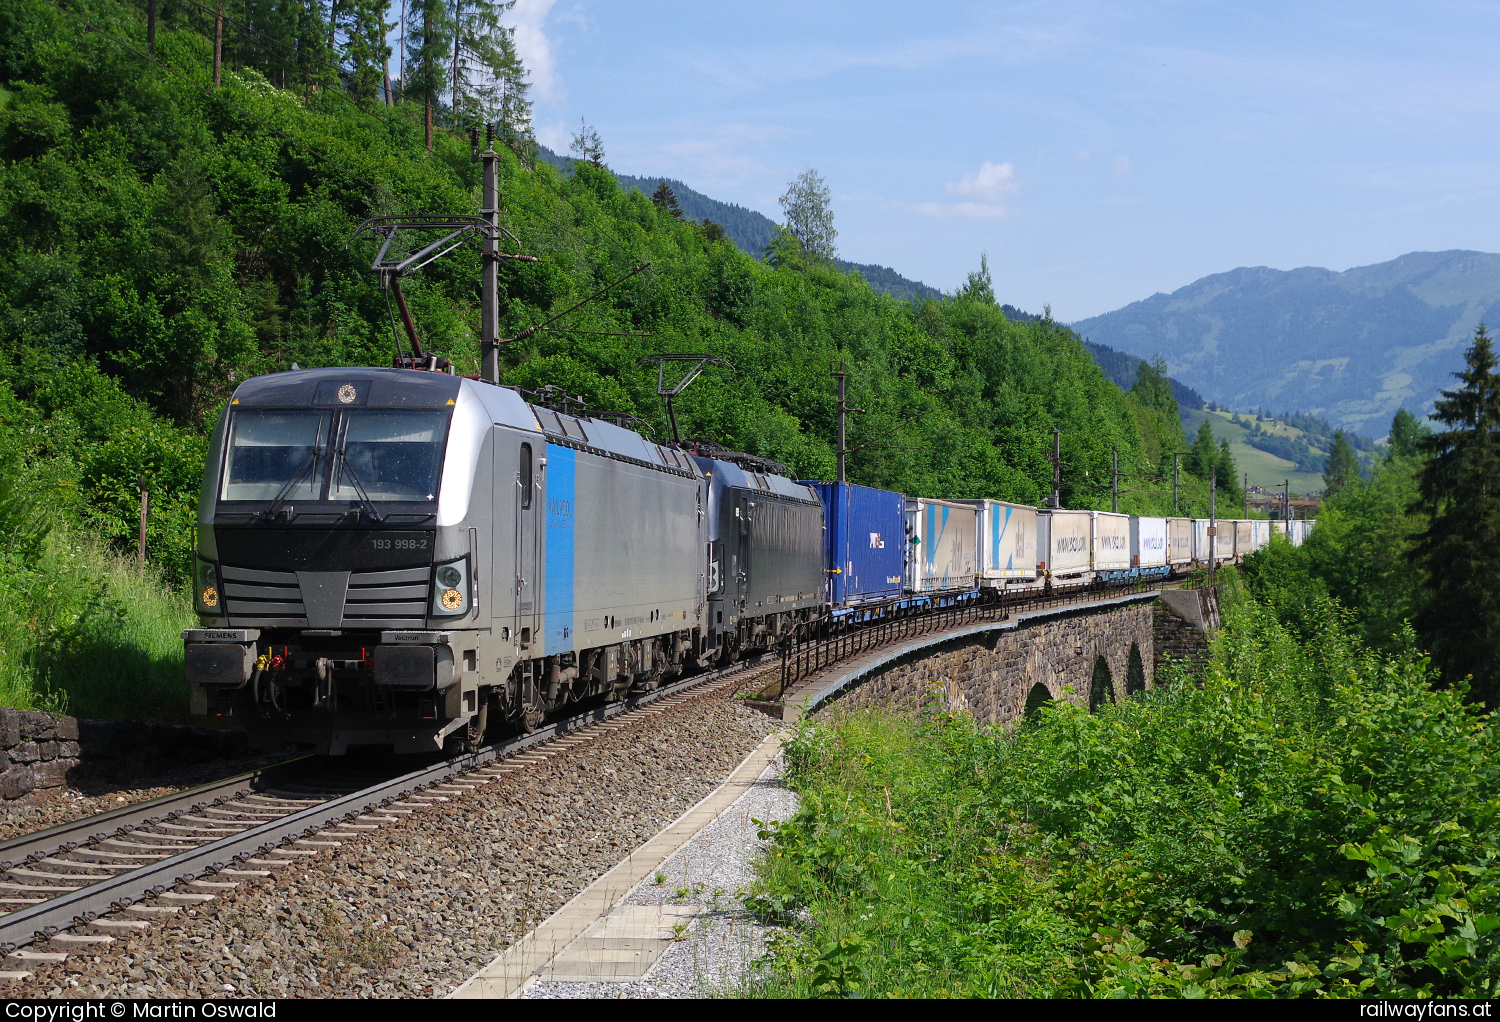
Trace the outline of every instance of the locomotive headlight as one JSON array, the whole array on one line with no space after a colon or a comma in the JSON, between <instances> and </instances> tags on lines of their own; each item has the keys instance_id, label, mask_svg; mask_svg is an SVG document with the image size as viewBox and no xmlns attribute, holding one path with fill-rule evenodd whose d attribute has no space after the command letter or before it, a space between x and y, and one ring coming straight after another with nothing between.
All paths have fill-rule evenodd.
<instances>
[{"instance_id":1,"label":"locomotive headlight","mask_svg":"<svg viewBox=\"0 0 1500 1022\"><path fill-rule=\"evenodd\" d=\"M470 610L470 575L467 557L436 566L433 575L434 585L431 611L432 615L449 617L465 614Z\"/></svg>"},{"instance_id":2,"label":"locomotive headlight","mask_svg":"<svg viewBox=\"0 0 1500 1022\"><path fill-rule=\"evenodd\" d=\"M220 603L219 581L215 563L199 558L197 562L197 584L195 588L199 614L219 616L223 613Z\"/></svg>"}]
</instances>

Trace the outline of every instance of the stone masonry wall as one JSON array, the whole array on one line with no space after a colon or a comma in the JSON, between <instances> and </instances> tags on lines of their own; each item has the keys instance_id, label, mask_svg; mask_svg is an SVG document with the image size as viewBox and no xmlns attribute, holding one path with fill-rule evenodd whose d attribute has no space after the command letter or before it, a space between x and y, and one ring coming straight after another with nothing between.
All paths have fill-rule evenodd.
<instances>
[{"instance_id":1,"label":"stone masonry wall","mask_svg":"<svg viewBox=\"0 0 1500 1022\"><path fill-rule=\"evenodd\" d=\"M43 797L84 776L128 778L132 774L156 772L171 766L245 757L249 754L247 734L167 724L80 719L64 715L0 708L0 803Z\"/></svg>"},{"instance_id":2,"label":"stone masonry wall","mask_svg":"<svg viewBox=\"0 0 1500 1022\"><path fill-rule=\"evenodd\" d=\"M1021 719L1032 687L1040 682L1052 697L1087 705L1097 657L1102 656L1108 664L1115 700L1124 700L1131 646L1137 646L1149 688L1154 676L1154 601L1099 609L1083 609L1023 624L1012 630L997 629L923 648L909 659L897 662L846 691L836 704L847 707L873 705L918 708L925 699L938 698L945 709L972 713L976 719L995 724Z\"/></svg>"}]
</instances>

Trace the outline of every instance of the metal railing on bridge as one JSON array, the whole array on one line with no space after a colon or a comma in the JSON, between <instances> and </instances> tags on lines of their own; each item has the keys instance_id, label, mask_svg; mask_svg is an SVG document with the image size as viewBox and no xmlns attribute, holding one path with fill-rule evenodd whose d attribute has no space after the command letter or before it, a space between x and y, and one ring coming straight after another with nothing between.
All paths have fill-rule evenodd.
<instances>
[{"instance_id":1,"label":"metal railing on bridge","mask_svg":"<svg viewBox=\"0 0 1500 1022\"><path fill-rule=\"evenodd\" d=\"M945 631L972 623L1007 620L1014 612L1070 605L1086 605L1108 599L1154 591L1177 584L1168 579L1149 579L1123 585L1094 583L1015 593L933 594L928 605L914 607L912 597L862 607L841 622L823 624L818 635L805 640L796 635L785 636L778 647L782 670L776 700L782 700L789 688L824 669L861 654L915 637Z\"/></svg>"}]
</instances>

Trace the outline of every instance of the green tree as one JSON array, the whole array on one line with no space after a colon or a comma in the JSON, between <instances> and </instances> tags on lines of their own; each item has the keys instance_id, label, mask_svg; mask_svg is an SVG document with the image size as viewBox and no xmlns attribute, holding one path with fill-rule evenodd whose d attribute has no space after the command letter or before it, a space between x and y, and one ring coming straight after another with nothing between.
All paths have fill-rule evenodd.
<instances>
[{"instance_id":1,"label":"green tree","mask_svg":"<svg viewBox=\"0 0 1500 1022\"><path fill-rule=\"evenodd\" d=\"M987 253L982 253L979 270L970 272L958 292L957 298L992 304L996 302L991 274L987 262Z\"/></svg>"},{"instance_id":2,"label":"green tree","mask_svg":"<svg viewBox=\"0 0 1500 1022\"><path fill-rule=\"evenodd\" d=\"M683 219L683 212L675 193L664 179L659 184L651 198L654 205L663 210L675 219L679 220Z\"/></svg>"},{"instance_id":3,"label":"green tree","mask_svg":"<svg viewBox=\"0 0 1500 1022\"><path fill-rule=\"evenodd\" d=\"M1184 466L1188 472L1205 480L1209 478L1211 468L1216 468L1218 459L1218 450L1215 443L1211 424L1206 418L1200 425L1193 444L1184 460Z\"/></svg>"},{"instance_id":4,"label":"green tree","mask_svg":"<svg viewBox=\"0 0 1500 1022\"><path fill-rule=\"evenodd\" d=\"M347 70L348 90L357 103L368 107L377 98L386 75L391 49L386 40L390 26L385 21L386 3L382 0L339 0L332 11L338 16L333 28L342 31L345 41L342 64Z\"/></svg>"},{"instance_id":5,"label":"green tree","mask_svg":"<svg viewBox=\"0 0 1500 1022\"><path fill-rule=\"evenodd\" d=\"M1398 410L1393 418L1388 440L1388 450L1393 457L1406 457L1418 454L1431 432L1414 414L1404 408Z\"/></svg>"},{"instance_id":6,"label":"green tree","mask_svg":"<svg viewBox=\"0 0 1500 1022\"><path fill-rule=\"evenodd\" d=\"M787 190L778 200L786 216L786 227L797 240L806 256L815 261L831 264L836 257L834 218L831 208L829 188L823 178L814 169L809 169L792 181Z\"/></svg>"},{"instance_id":7,"label":"green tree","mask_svg":"<svg viewBox=\"0 0 1500 1022\"><path fill-rule=\"evenodd\" d=\"M1333 497L1347 486L1362 479L1362 474L1357 455L1342 430L1336 430L1333 437L1333 444L1323 474L1325 485L1325 497Z\"/></svg>"},{"instance_id":8,"label":"green tree","mask_svg":"<svg viewBox=\"0 0 1500 1022\"><path fill-rule=\"evenodd\" d=\"M1413 554L1426 576L1431 598L1416 624L1449 683L1472 676L1472 693L1494 707L1500 704L1500 558L1495 557L1500 540L1500 385L1491 337L1481 323L1465 356L1466 368L1457 374L1461 387L1443 392L1432 417L1449 428L1427 439L1422 446L1431 455L1420 473L1420 508L1430 516L1430 525Z\"/></svg>"},{"instance_id":9,"label":"green tree","mask_svg":"<svg viewBox=\"0 0 1500 1022\"><path fill-rule=\"evenodd\" d=\"M1173 393L1165 360L1158 353L1151 362L1140 361L1137 378L1131 389L1131 394L1144 406L1174 416L1179 415L1179 405Z\"/></svg>"},{"instance_id":10,"label":"green tree","mask_svg":"<svg viewBox=\"0 0 1500 1022\"><path fill-rule=\"evenodd\" d=\"M1244 504L1244 496L1241 483L1241 477L1227 438L1220 440L1219 447L1214 463L1218 490L1220 495L1219 499L1230 504Z\"/></svg>"},{"instance_id":11,"label":"green tree","mask_svg":"<svg viewBox=\"0 0 1500 1022\"><path fill-rule=\"evenodd\" d=\"M423 105L424 142L428 151L434 148L434 126L443 93L450 80L450 66L455 27L447 0L411 0L411 12L408 25L407 46L407 79L403 90L407 96L418 99Z\"/></svg>"},{"instance_id":12,"label":"green tree","mask_svg":"<svg viewBox=\"0 0 1500 1022\"><path fill-rule=\"evenodd\" d=\"M581 118L579 131L572 137L570 150L578 159L586 161L596 167L602 168L604 164L605 154L602 138L597 130Z\"/></svg>"},{"instance_id":13,"label":"green tree","mask_svg":"<svg viewBox=\"0 0 1500 1022\"><path fill-rule=\"evenodd\" d=\"M514 0L453 0L452 14L453 36L452 66L450 72L451 109L455 126L492 122L500 124L504 138L529 135L531 106L527 96L529 88L524 68L514 46L514 29L501 24L501 16L514 5Z\"/></svg>"}]
</instances>

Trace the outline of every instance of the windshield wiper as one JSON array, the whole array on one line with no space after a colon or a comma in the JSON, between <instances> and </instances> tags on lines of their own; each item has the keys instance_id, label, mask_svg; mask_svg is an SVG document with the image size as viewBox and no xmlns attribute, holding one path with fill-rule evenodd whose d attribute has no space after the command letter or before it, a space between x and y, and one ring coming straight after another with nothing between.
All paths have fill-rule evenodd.
<instances>
[{"instance_id":1,"label":"windshield wiper","mask_svg":"<svg viewBox=\"0 0 1500 1022\"><path fill-rule=\"evenodd\" d=\"M334 473L330 492L337 490L343 477L347 474L362 505L361 511L366 510L371 521L379 523L383 517L365 489L346 453L348 438L348 420L346 419L342 438L334 453ZM354 519L358 522L358 514Z\"/></svg>"},{"instance_id":2,"label":"windshield wiper","mask_svg":"<svg viewBox=\"0 0 1500 1022\"><path fill-rule=\"evenodd\" d=\"M264 513L267 521L274 521L290 493L306 478L315 477L317 467L321 459L322 449L321 442L323 421L319 420L318 429L309 459L279 490L272 500L271 505Z\"/></svg>"}]
</instances>

